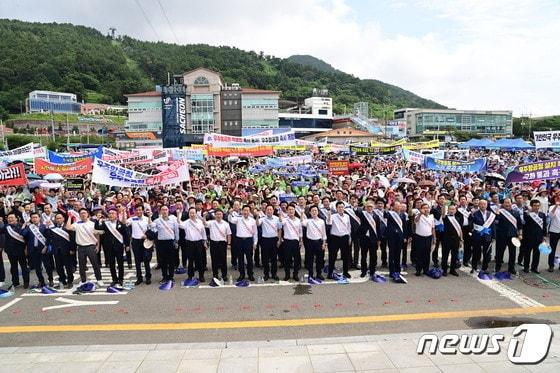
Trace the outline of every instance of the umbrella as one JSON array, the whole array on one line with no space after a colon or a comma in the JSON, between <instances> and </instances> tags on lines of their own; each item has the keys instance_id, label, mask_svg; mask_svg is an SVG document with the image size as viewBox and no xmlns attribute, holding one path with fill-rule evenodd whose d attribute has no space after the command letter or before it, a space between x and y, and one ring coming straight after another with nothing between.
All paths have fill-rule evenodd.
<instances>
[{"instance_id":1,"label":"umbrella","mask_svg":"<svg viewBox=\"0 0 560 373\"><path fill-rule=\"evenodd\" d=\"M44 180L33 180L28 183L29 188L31 188L40 187L44 182Z\"/></svg>"},{"instance_id":2,"label":"umbrella","mask_svg":"<svg viewBox=\"0 0 560 373\"><path fill-rule=\"evenodd\" d=\"M43 179L47 181L59 181L64 179L64 177L58 173L52 173L45 175Z\"/></svg>"},{"instance_id":3,"label":"umbrella","mask_svg":"<svg viewBox=\"0 0 560 373\"><path fill-rule=\"evenodd\" d=\"M62 184L60 183L54 183L44 182L40 184L40 187L46 189L58 189L62 187Z\"/></svg>"},{"instance_id":4,"label":"umbrella","mask_svg":"<svg viewBox=\"0 0 560 373\"><path fill-rule=\"evenodd\" d=\"M435 182L431 180L424 180L420 181L418 185L422 187L429 186L435 186Z\"/></svg>"},{"instance_id":5,"label":"umbrella","mask_svg":"<svg viewBox=\"0 0 560 373\"><path fill-rule=\"evenodd\" d=\"M42 177L34 173L29 173L27 176L28 180L40 180L41 178Z\"/></svg>"},{"instance_id":6,"label":"umbrella","mask_svg":"<svg viewBox=\"0 0 560 373\"><path fill-rule=\"evenodd\" d=\"M376 178L378 178L381 185L382 185L387 188L390 186L390 183L388 179L383 175L377 175Z\"/></svg>"},{"instance_id":7,"label":"umbrella","mask_svg":"<svg viewBox=\"0 0 560 373\"><path fill-rule=\"evenodd\" d=\"M502 175L497 173L487 173L485 176L486 179L495 179L504 181L506 180L505 176Z\"/></svg>"},{"instance_id":8,"label":"umbrella","mask_svg":"<svg viewBox=\"0 0 560 373\"><path fill-rule=\"evenodd\" d=\"M412 179L403 177L402 177L395 180L396 183L409 183L416 184L416 181Z\"/></svg>"}]
</instances>

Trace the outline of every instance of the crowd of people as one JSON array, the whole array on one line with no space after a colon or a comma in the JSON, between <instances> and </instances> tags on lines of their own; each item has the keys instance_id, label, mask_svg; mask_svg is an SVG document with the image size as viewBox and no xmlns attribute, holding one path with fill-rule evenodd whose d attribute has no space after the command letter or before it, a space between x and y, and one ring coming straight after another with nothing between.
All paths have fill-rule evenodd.
<instances>
[{"instance_id":1,"label":"crowd of people","mask_svg":"<svg viewBox=\"0 0 560 373\"><path fill-rule=\"evenodd\" d=\"M262 281L301 281L306 273L310 281L320 282L329 279L350 278L353 270L362 277L375 277L385 266L394 282L405 282L403 272L421 277L437 267L443 276L459 276L458 267L469 267L471 273L507 272L514 276L519 269L536 273L543 269L555 271L556 248L560 235L560 185L557 180L528 183L506 184L498 178L486 177L489 173L505 175L512 166L554 158L551 152L511 152L482 150L470 152L469 158L484 158L488 160L485 172L466 173L430 171L397 155L362 156L316 153L304 179L295 166L283 170L258 168L266 163L264 158L241 160L211 157L191 167L191 178L180 185L145 188L111 188L86 182L84 191L19 187L0 187L0 252L7 253L12 286L30 288L30 273L35 273L38 287L55 286L55 273L60 285L70 288L86 283L88 266L92 268L98 285L103 286L101 266L110 267L110 286L123 285L125 266L136 269L136 285L150 285L153 277L162 284L185 279L197 279L200 283L230 279L256 281L256 268L262 268ZM353 166L345 177L327 174L325 164L330 159L349 159ZM543 242L549 244L551 250L544 267L539 262ZM4 262L0 260L0 285L6 282ZM154 276L153 260L162 276ZM73 284L76 271L80 282Z\"/></svg>"}]
</instances>

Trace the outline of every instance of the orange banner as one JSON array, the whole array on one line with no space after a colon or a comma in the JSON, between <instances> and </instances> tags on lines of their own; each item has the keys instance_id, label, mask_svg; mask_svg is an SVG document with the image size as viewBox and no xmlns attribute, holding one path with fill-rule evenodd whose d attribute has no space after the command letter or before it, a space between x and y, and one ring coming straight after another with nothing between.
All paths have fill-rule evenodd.
<instances>
[{"instance_id":1,"label":"orange banner","mask_svg":"<svg viewBox=\"0 0 560 373\"><path fill-rule=\"evenodd\" d=\"M349 162L348 160L344 160L342 161L328 161L328 169L330 174L333 175L348 175L349 173Z\"/></svg>"},{"instance_id":2,"label":"orange banner","mask_svg":"<svg viewBox=\"0 0 560 373\"><path fill-rule=\"evenodd\" d=\"M240 147L216 147L208 146L208 156L223 157L231 156L240 157L252 157L269 156L273 154L273 147L271 146Z\"/></svg>"},{"instance_id":3,"label":"orange banner","mask_svg":"<svg viewBox=\"0 0 560 373\"><path fill-rule=\"evenodd\" d=\"M52 173L58 173L64 176L69 175L81 175L86 174L91 172L93 167L92 159L90 158L81 160L77 162L64 164L56 164L49 162L44 159L40 158L35 158L35 173L40 175L44 175Z\"/></svg>"}]
</instances>

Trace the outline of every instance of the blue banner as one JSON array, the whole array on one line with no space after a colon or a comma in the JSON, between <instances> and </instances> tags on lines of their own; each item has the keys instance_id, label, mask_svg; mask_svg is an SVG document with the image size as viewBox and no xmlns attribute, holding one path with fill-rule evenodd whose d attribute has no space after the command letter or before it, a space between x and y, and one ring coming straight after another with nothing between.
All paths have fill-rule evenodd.
<instances>
[{"instance_id":1,"label":"blue banner","mask_svg":"<svg viewBox=\"0 0 560 373\"><path fill-rule=\"evenodd\" d=\"M50 151L48 151L48 156L49 162L57 164L65 164L77 162L86 159L95 157L101 159L103 155L103 148L104 147L100 146L95 150L88 153L75 155L69 154L62 154Z\"/></svg>"},{"instance_id":2,"label":"blue banner","mask_svg":"<svg viewBox=\"0 0 560 373\"><path fill-rule=\"evenodd\" d=\"M186 125L187 110L185 86L182 84L175 84L162 87L162 128L163 148L183 147L186 143L187 130ZM193 117L198 114L194 112Z\"/></svg>"},{"instance_id":3,"label":"blue banner","mask_svg":"<svg viewBox=\"0 0 560 373\"><path fill-rule=\"evenodd\" d=\"M446 160L440 159L435 159L430 157L426 157L425 160L424 167L429 170L445 171L454 172L478 172L482 171L486 169L486 159L478 159L471 161Z\"/></svg>"}]
</instances>

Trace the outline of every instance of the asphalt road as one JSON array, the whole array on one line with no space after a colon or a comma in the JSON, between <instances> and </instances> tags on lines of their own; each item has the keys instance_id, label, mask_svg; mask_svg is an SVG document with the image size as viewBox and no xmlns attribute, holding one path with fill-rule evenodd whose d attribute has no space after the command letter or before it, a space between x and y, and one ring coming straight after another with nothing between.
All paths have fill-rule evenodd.
<instances>
[{"instance_id":1,"label":"asphalt road","mask_svg":"<svg viewBox=\"0 0 560 373\"><path fill-rule=\"evenodd\" d=\"M159 291L156 282L149 286L141 285L125 294L114 295L101 291L95 294L74 295L69 292L52 295L41 295L18 289L14 296L0 299L0 346L138 343L171 343L309 338L430 331L515 325L526 320L560 323L560 272L522 275L510 281L500 282L483 282L461 270L459 278L451 276L437 280L426 277L407 276L408 284L360 282L345 285L325 284L312 286L293 284L270 286L253 284L247 288L182 288L180 283L187 275L176 275L177 285L169 291ZM49 309L48 307L68 305L76 301L86 302L77 306ZM134 271L127 271L129 279L134 280ZM104 271L104 281L109 280L108 272ZM160 280L157 272L153 280ZM87 302L113 302L91 304Z\"/></svg>"}]
</instances>

